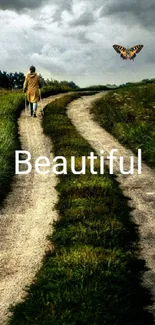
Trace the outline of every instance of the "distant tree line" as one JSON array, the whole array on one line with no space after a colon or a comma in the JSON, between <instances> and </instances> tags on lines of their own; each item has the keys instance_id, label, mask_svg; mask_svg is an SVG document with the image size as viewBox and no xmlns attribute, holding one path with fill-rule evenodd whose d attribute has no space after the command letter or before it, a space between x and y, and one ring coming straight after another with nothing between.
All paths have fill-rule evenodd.
<instances>
[{"instance_id":1,"label":"distant tree line","mask_svg":"<svg viewBox=\"0 0 155 325\"><path fill-rule=\"evenodd\" d=\"M21 72L9 73L5 71L2 72L0 69L0 89L21 89L23 88L23 84L25 79L25 75ZM68 82L68 81L59 81L51 79L44 79L40 74L41 81L43 86L55 88L53 89L64 89L64 91L72 90L76 90L80 88L72 81Z\"/></svg>"},{"instance_id":2,"label":"distant tree line","mask_svg":"<svg viewBox=\"0 0 155 325\"><path fill-rule=\"evenodd\" d=\"M18 74L17 72L13 73L8 73L5 71L0 71L0 88L11 89L19 89L23 87L24 79L25 79L24 74L20 72Z\"/></svg>"},{"instance_id":3,"label":"distant tree line","mask_svg":"<svg viewBox=\"0 0 155 325\"><path fill-rule=\"evenodd\" d=\"M79 89L82 91L98 91L98 92L111 89L110 86L106 85L94 85L92 86L86 87Z\"/></svg>"},{"instance_id":4,"label":"distant tree line","mask_svg":"<svg viewBox=\"0 0 155 325\"><path fill-rule=\"evenodd\" d=\"M142 81L136 82L128 82L124 84L121 84L119 87L119 88L126 87L140 86L150 84L154 84L155 82L155 78L151 78L153 79L143 79Z\"/></svg>"}]
</instances>

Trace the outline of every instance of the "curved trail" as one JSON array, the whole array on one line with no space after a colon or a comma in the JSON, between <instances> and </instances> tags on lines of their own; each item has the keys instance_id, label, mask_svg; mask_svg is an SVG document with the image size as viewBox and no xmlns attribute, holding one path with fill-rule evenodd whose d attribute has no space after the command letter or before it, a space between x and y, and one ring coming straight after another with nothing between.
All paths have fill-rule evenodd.
<instances>
[{"instance_id":1,"label":"curved trail","mask_svg":"<svg viewBox=\"0 0 155 325\"><path fill-rule=\"evenodd\" d=\"M118 158L114 164L114 172L117 176L117 180L120 184L120 186L123 191L124 195L130 198L129 205L135 209L132 212L134 221L139 227L140 239L141 257L145 260L149 270L144 273L144 285L149 288L152 293L153 299L153 306L149 308L152 310L155 320L155 172L144 164L142 164L142 174L138 175L136 168L133 175L122 175L119 170ZM103 150L105 159L112 149L118 149L118 152L113 155L116 156L123 156L125 161L124 168L125 170L129 170L129 156L134 156L135 158L135 166L137 163L137 159L131 151L122 146L117 140L102 128L94 121L92 116L89 112L89 108L93 101L103 96L103 92L94 96L83 97L71 103L68 107L68 115L74 125L78 131L90 144L96 153L100 156L100 151ZM105 160L105 163L109 164L109 160Z\"/></svg>"},{"instance_id":2,"label":"curved trail","mask_svg":"<svg viewBox=\"0 0 155 325\"><path fill-rule=\"evenodd\" d=\"M8 309L10 305L18 303L24 296L25 292L23 289L32 282L37 272L41 265L42 259L48 246L47 235L51 234L52 230L52 222L57 218L57 214L54 208L57 198L57 194L55 188L57 182L55 174L41 175L37 174L34 169L27 175L15 175L12 191L7 198L4 207L0 212L0 325L5 325L8 321ZM39 105L36 120L27 113L23 112L19 120L19 131L22 150L28 150L32 156L32 165L35 158L41 156L47 156L50 160L54 158L50 152L51 142L44 134L40 123L41 119L41 109L54 99L65 95L53 96L43 100Z\"/></svg>"}]
</instances>

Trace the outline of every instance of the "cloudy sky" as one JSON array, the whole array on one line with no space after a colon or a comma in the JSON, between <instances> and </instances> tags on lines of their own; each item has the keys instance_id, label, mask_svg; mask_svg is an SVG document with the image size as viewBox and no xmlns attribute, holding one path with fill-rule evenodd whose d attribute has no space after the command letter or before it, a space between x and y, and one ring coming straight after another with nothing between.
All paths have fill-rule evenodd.
<instances>
[{"instance_id":1,"label":"cloudy sky","mask_svg":"<svg viewBox=\"0 0 155 325\"><path fill-rule=\"evenodd\" d=\"M73 81L81 86L100 84L114 83L118 84L130 81L137 81L146 78L154 78L155 57L154 55L155 47L154 37L155 21L154 17L155 7L155 0L132 0L128 1L120 0L43 0L0 0L0 23L1 27L0 40L0 70L6 70L9 72L20 71L27 73L29 66L33 64L37 67L37 71L42 74L45 78ZM113 48L112 44L119 44L128 47L138 44L143 44L144 48L137 56L135 61L123 61Z\"/></svg>"}]
</instances>

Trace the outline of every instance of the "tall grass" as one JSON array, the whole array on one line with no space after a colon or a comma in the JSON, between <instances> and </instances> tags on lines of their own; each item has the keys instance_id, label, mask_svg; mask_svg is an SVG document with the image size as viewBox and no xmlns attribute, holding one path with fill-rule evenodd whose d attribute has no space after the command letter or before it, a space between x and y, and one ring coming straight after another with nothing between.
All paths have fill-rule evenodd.
<instances>
[{"instance_id":1,"label":"tall grass","mask_svg":"<svg viewBox=\"0 0 155 325\"><path fill-rule=\"evenodd\" d=\"M137 230L132 221L128 205L128 200L123 195L114 177L109 176L108 172L104 175L91 175L88 165L86 175L75 175L71 173L70 160L71 154L76 157L76 167L80 168L82 155L88 155L92 150L89 145L77 132L66 115L66 106L79 95L75 94L55 101L48 105L45 109L43 125L45 134L51 137L53 143L55 156L62 155L66 157L68 166L68 174L59 176L59 181L57 188L59 195L59 200L56 206L59 214L59 219L54 225L54 234L50 237L51 243L51 248L43 260L43 264L32 285L27 289L28 295L25 301L12 309L14 313L11 320L10 325L103 325L153 325L152 315L144 309L151 302L147 291L141 286L142 275L145 268L144 261L139 259L138 238ZM97 162L95 168L99 171Z\"/></svg>"},{"instance_id":2,"label":"tall grass","mask_svg":"<svg viewBox=\"0 0 155 325\"><path fill-rule=\"evenodd\" d=\"M0 204L2 204L3 200L10 189L10 185L14 174L14 168L15 162L14 158L15 150L19 149L20 146L18 136L18 129L17 120L20 114L21 110L24 106L24 100L22 95L17 93L14 94L1 92L0 95Z\"/></svg>"},{"instance_id":3,"label":"tall grass","mask_svg":"<svg viewBox=\"0 0 155 325\"><path fill-rule=\"evenodd\" d=\"M142 149L142 155L145 162L150 166L154 168L155 166L155 87L154 83L149 85L141 86L135 86L128 89L124 88L116 91L113 91L105 95L100 99L95 102L91 109L91 111L94 115L95 120L122 143L131 149L137 154L137 149L140 148Z\"/></svg>"}]
</instances>

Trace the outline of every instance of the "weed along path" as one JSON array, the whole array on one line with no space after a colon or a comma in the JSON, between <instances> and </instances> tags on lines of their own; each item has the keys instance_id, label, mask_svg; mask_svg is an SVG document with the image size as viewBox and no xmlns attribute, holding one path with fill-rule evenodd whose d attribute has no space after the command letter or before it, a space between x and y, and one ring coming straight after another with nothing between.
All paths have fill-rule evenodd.
<instances>
[{"instance_id":1,"label":"weed along path","mask_svg":"<svg viewBox=\"0 0 155 325\"><path fill-rule=\"evenodd\" d=\"M57 212L53 209L58 197L55 189L56 181L56 176L52 173L45 175L38 175L33 168L32 172L26 175L15 175L12 190L0 212L0 324L5 325L8 321L8 309L10 305L15 304L20 301L23 297L25 285L29 285L33 280L41 264L42 259L48 247L47 235L51 234L52 228L51 224L57 217ZM38 117L35 119L27 113L26 117L24 111L19 119L19 131L22 150L28 150L31 154L32 158L32 162L39 156L45 156L53 160L53 154L50 152L51 144L50 140L44 135L41 125L41 109L51 101L65 95L59 95L44 99L38 108Z\"/></svg>"},{"instance_id":2,"label":"weed along path","mask_svg":"<svg viewBox=\"0 0 155 325\"><path fill-rule=\"evenodd\" d=\"M105 164L109 164L110 160L108 157L111 151L111 164L113 161L113 165L111 168L116 176L121 188L126 196L129 197L129 205L133 208L132 213L134 221L139 226L140 242L141 256L146 262L147 269L144 275L144 285L149 288L153 296L153 307L150 307L155 317L155 174L150 168L143 164L142 165L142 172L140 175L140 156L139 159L139 168L138 165L138 160L130 150L128 150L124 147L114 138L102 128L93 120L93 116L90 114L89 109L93 101L104 95L100 93L94 96L82 97L68 105L68 115L74 125L78 131L90 144L94 151L94 155L96 153L100 156L104 156ZM123 171L130 171L130 156L134 157L134 174L123 175L120 171L120 156L124 157ZM112 153L112 149L118 149ZM100 152L104 149L104 153ZM115 160L114 156L117 157Z\"/></svg>"}]
</instances>

